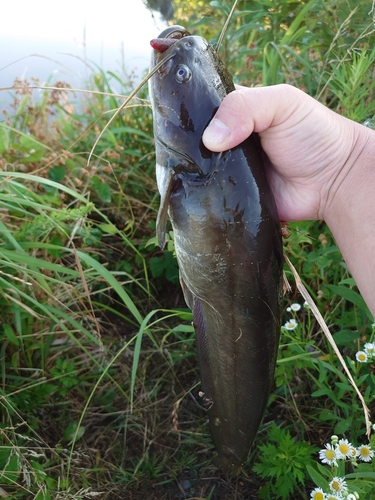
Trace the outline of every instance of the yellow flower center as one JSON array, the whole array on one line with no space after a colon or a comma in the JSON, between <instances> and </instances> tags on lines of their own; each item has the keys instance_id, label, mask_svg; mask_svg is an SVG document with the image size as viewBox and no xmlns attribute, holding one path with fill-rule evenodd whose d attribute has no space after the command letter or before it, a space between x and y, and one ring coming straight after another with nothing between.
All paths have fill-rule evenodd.
<instances>
[{"instance_id":1,"label":"yellow flower center","mask_svg":"<svg viewBox=\"0 0 375 500\"><path fill-rule=\"evenodd\" d=\"M338 492L341 490L340 484L336 481L333 481L331 484L332 489Z\"/></svg>"},{"instance_id":2,"label":"yellow flower center","mask_svg":"<svg viewBox=\"0 0 375 500\"><path fill-rule=\"evenodd\" d=\"M366 359L366 358L365 354L361 353L361 355L360 353L358 357L361 361L365 361Z\"/></svg>"},{"instance_id":3,"label":"yellow flower center","mask_svg":"<svg viewBox=\"0 0 375 500\"><path fill-rule=\"evenodd\" d=\"M324 494L321 492L315 492L314 495L313 500L324 500Z\"/></svg>"},{"instance_id":4,"label":"yellow flower center","mask_svg":"<svg viewBox=\"0 0 375 500\"><path fill-rule=\"evenodd\" d=\"M344 455L348 454L349 450L349 448L347 444L343 443L342 442L339 446L339 451Z\"/></svg>"},{"instance_id":5,"label":"yellow flower center","mask_svg":"<svg viewBox=\"0 0 375 500\"><path fill-rule=\"evenodd\" d=\"M325 453L327 459L330 460L334 460L336 457L334 450L327 449Z\"/></svg>"},{"instance_id":6,"label":"yellow flower center","mask_svg":"<svg viewBox=\"0 0 375 500\"><path fill-rule=\"evenodd\" d=\"M366 447L361 447L360 450L361 455L365 457L366 457L370 456L370 452L368 448Z\"/></svg>"}]
</instances>

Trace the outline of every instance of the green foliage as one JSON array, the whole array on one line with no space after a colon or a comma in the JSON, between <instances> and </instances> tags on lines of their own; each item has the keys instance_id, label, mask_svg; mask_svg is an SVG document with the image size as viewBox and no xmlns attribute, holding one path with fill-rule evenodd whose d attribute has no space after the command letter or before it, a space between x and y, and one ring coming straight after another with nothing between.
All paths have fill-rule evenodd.
<instances>
[{"instance_id":1,"label":"green foliage","mask_svg":"<svg viewBox=\"0 0 375 500\"><path fill-rule=\"evenodd\" d=\"M375 61L375 49L371 50L364 48L359 52L352 51L349 61L344 61L339 65L332 65L333 75L332 82L330 88L338 99L342 108L346 110L346 115L355 121L364 122L366 118L373 116L375 113L375 104L373 99L369 100L369 94L374 97L375 82L372 74Z\"/></svg>"},{"instance_id":2,"label":"green foliage","mask_svg":"<svg viewBox=\"0 0 375 500\"><path fill-rule=\"evenodd\" d=\"M244 0L239 3L224 39L221 55L238 83L244 85L271 85L281 83L288 83L298 86L330 107L355 120L363 121L374 116L373 79L371 68L373 67L375 34L371 18L375 15L368 0L355 0L328 2L314 0L297 2L262 0L256 1ZM231 0L218 0L204 6L193 0L187 4L181 0L175 0L178 23L187 25L213 42L217 40L232 4Z\"/></svg>"},{"instance_id":3,"label":"green foliage","mask_svg":"<svg viewBox=\"0 0 375 500\"><path fill-rule=\"evenodd\" d=\"M17 481L20 469L20 459L14 451L14 449L10 446L0 448L0 460L1 480L2 484L11 484Z\"/></svg>"},{"instance_id":4,"label":"green foliage","mask_svg":"<svg viewBox=\"0 0 375 500\"><path fill-rule=\"evenodd\" d=\"M165 251L162 257L155 257L151 258L149 264L151 273L153 278L157 278L163 275L170 281L176 285L179 281L179 275L177 262L175 257L172 252Z\"/></svg>"},{"instance_id":5,"label":"green foliage","mask_svg":"<svg viewBox=\"0 0 375 500\"><path fill-rule=\"evenodd\" d=\"M98 136L133 86L127 73L108 72L88 63L92 70L85 94L75 95L65 82L56 82L57 90L34 91L27 81L16 80L13 107L0 124L0 304L1 388L0 487L14 499L86 499L102 493L103 498L146 498L185 495L215 498L226 488L228 498L248 498L249 492L260 488L261 498L308 499L311 481L326 491L333 474L341 474L364 499L373 496L374 463L340 464L337 470L317 462L313 443L322 447L334 431L355 443L366 443L363 410L331 347L324 338L308 306L285 311L285 321L296 320L293 330L283 326L274 389L252 454L234 491L231 479L219 481L208 467L213 451L205 414L197 403L199 379L191 312L186 309L179 285L172 232L168 233L166 251L159 250L154 233L158 199L154 175L154 149L151 113L145 88L127 109L118 114L88 157ZM371 126L375 113L374 85L375 39L371 6L366 0L304 1L240 1L219 52L238 83L246 85L289 83L298 86L335 111ZM291 237L285 242L285 251L301 276L324 317L370 409L374 411L375 380L372 360L366 363L356 362L355 353L374 338L373 320L327 227L320 221L290 224ZM216 42L230 10L232 1L175 0L175 21ZM285 308L301 301L294 289L285 301ZM192 488L182 489L187 472ZM248 474L252 466L257 476Z\"/></svg>"},{"instance_id":6,"label":"green foliage","mask_svg":"<svg viewBox=\"0 0 375 500\"><path fill-rule=\"evenodd\" d=\"M273 423L269 430L267 438L268 443L264 445L259 445L259 461L253 467L253 471L257 473L262 479L268 480L261 488L259 492L260 498L271 498L284 500L288 499L293 492L304 484L307 473L307 467L313 464L312 454L317 451L316 447L312 446L305 442L295 441L288 432Z\"/></svg>"}]
</instances>

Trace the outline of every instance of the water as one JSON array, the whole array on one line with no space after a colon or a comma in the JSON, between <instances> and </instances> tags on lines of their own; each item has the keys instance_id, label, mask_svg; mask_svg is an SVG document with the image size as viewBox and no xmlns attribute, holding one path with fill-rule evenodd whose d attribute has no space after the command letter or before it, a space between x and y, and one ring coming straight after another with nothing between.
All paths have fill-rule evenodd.
<instances>
[{"instance_id":1,"label":"water","mask_svg":"<svg viewBox=\"0 0 375 500\"><path fill-rule=\"evenodd\" d=\"M135 73L137 82L145 71L149 64L151 50L149 40L157 36L167 25L158 14L153 15L145 6L141 0L125 0L108 2L108 7L103 3L94 2L86 0L66 0L61 4L55 4L52 9L50 0L20 0L16 2L3 2L2 7L2 26L0 34L0 87L12 87L15 78L25 79L37 78L42 82L53 82L60 80L70 83L74 88L83 88L96 64L102 69L121 73L123 64L127 73ZM9 92L0 89L0 109L9 103Z\"/></svg>"}]
</instances>

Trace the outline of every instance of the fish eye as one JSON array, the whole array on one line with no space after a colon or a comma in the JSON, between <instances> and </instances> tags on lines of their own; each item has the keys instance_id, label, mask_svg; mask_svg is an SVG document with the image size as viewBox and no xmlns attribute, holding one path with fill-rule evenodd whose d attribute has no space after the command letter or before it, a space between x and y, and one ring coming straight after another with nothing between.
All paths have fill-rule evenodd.
<instances>
[{"instance_id":1,"label":"fish eye","mask_svg":"<svg viewBox=\"0 0 375 500\"><path fill-rule=\"evenodd\" d=\"M190 80L191 76L191 72L188 66L182 64L177 66L175 73L175 78L177 82L182 83L186 82L186 81Z\"/></svg>"}]
</instances>

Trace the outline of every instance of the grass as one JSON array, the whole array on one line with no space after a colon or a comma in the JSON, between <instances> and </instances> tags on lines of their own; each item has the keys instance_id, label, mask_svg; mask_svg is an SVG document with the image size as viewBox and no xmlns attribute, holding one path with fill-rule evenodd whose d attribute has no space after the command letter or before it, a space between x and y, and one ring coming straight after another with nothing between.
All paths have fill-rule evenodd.
<instances>
[{"instance_id":1,"label":"grass","mask_svg":"<svg viewBox=\"0 0 375 500\"><path fill-rule=\"evenodd\" d=\"M145 88L125 111L117 115L94 149L90 163L86 161L99 134L131 89L131 82L95 66L85 94L74 93L65 82L55 82L37 98L29 82L16 80L13 107L0 122L0 232L1 378L0 497L19 499L154 498L158 500L174 498L238 499L251 498L308 498L313 487L327 488L332 473L345 475L352 490L369 499L374 490L373 463L339 463L337 470L319 463L317 453L334 433L358 446L366 441L362 408L336 357L308 308L286 311L291 304L303 302L295 288L285 299L283 321L292 318L298 323L294 330L283 329L274 387L265 416L242 475L235 480L219 475L211 465L213 450L205 415L196 401L200 388L193 327L178 284L178 271L173 252L173 234L169 233L166 252L159 251L154 236L158 199L154 175L154 153L151 113ZM240 2L220 51L237 82L250 85L288 82L302 88L328 106L352 119L374 123L374 37L371 6L367 2L339 1L333 2ZM374 363L356 363L354 354L374 338L373 321L324 222L292 223L285 250L318 306L373 413ZM215 41L231 7L230 2L191 2L176 1L176 20ZM187 22L199 9L200 19Z\"/></svg>"}]
</instances>

